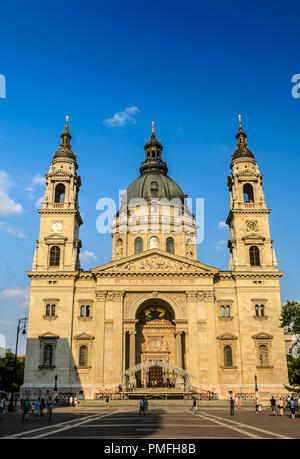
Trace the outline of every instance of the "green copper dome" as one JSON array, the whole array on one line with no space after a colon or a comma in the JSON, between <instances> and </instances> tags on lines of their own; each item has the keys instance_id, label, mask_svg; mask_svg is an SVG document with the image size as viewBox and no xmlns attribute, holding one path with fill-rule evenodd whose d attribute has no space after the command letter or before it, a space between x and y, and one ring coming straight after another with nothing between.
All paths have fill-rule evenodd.
<instances>
[{"instance_id":1,"label":"green copper dome","mask_svg":"<svg viewBox=\"0 0 300 459\"><path fill-rule=\"evenodd\" d=\"M152 134L150 139L146 142L144 147L145 151L145 161L141 163L140 171L141 175L128 186L127 193L127 203L129 203L131 199L142 198L146 200L167 198L169 201L178 197L183 204L185 196L178 184L167 175L168 169L166 163L162 159L162 153L163 147L160 141L155 137L154 130L154 123L152 123Z\"/></svg>"},{"instance_id":2,"label":"green copper dome","mask_svg":"<svg viewBox=\"0 0 300 459\"><path fill-rule=\"evenodd\" d=\"M142 198L146 200L167 198L168 200L172 200L174 198L179 198L183 204L185 195L184 194L181 189L176 182L169 177L165 174L157 172L149 172L143 174L135 180L130 184L127 190L127 202L129 203L131 199L138 198Z\"/></svg>"}]
</instances>

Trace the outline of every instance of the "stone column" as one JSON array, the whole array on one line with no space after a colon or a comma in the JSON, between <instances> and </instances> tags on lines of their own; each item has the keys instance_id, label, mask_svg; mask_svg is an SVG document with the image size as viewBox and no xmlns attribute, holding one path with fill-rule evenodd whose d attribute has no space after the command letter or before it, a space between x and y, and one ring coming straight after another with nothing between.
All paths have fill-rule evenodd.
<instances>
[{"instance_id":1,"label":"stone column","mask_svg":"<svg viewBox=\"0 0 300 459\"><path fill-rule=\"evenodd\" d=\"M182 340L181 335L182 337L182 332L175 331L176 341L176 366L180 368L182 368Z\"/></svg>"},{"instance_id":2,"label":"stone column","mask_svg":"<svg viewBox=\"0 0 300 459\"><path fill-rule=\"evenodd\" d=\"M130 341L129 346L130 347L129 352L129 368L131 368L135 366L135 358L136 338L136 334L134 331L130 331L129 333L130 337ZM136 383L136 378L134 373L130 378L130 381L134 383Z\"/></svg>"}]
</instances>

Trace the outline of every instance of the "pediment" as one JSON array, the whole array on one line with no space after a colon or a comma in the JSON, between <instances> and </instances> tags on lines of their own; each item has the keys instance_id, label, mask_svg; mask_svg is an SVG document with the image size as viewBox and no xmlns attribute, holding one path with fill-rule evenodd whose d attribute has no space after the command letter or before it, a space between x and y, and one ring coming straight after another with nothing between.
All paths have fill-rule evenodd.
<instances>
[{"instance_id":1,"label":"pediment","mask_svg":"<svg viewBox=\"0 0 300 459\"><path fill-rule=\"evenodd\" d=\"M217 336L217 339L222 340L236 340L238 339L237 336L234 335L230 333L227 332L221 335Z\"/></svg>"},{"instance_id":2,"label":"pediment","mask_svg":"<svg viewBox=\"0 0 300 459\"><path fill-rule=\"evenodd\" d=\"M51 240L50 241L52 242L59 241L64 241L68 238L62 236L62 234L58 233L52 233L48 235L43 238L47 241Z\"/></svg>"},{"instance_id":3,"label":"pediment","mask_svg":"<svg viewBox=\"0 0 300 459\"><path fill-rule=\"evenodd\" d=\"M49 331L44 333L40 335L39 334L39 339L58 339L59 337L59 336Z\"/></svg>"},{"instance_id":4,"label":"pediment","mask_svg":"<svg viewBox=\"0 0 300 459\"><path fill-rule=\"evenodd\" d=\"M273 336L267 333L263 332L260 332L252 336L252 338L257 340L261 339L264 340L269 339L273 339Z\"/></svg>"},{"instance_id":5,"label":"pediment","mask_svg":"<svg viewBox=\"0 0 300 459\"><path fill-rule=\"evenodd\" d=\"M159 274L179 274L213 275L219 272L219 269L200 263L200 262L183 257L171 254L158 249L152 249L142 253L121 259L95 268L90 271L96 274L140 274L146 273Z\"/></svg>"},{"instance_id":6,"label":"pediment","mask_svg":"<svg viewBox=\"0 0 300 459\"><path fill-rule=\"evenodd\" d=\"M261 242L265 240L265 237L262 235L258 233L254 233L254 232L242 237L242 241L243 240L246 242L252 243L253 242Z\"/></svg>"},{"instance_id":7,"label":"pediment","mask_svg":"<svg viewBox=\"0 0 300 459\"><path fill-rule=\"evenodd\" d=\"M74 339L79 340L93 340L95 337L87 333L83 333L85 332L78 334L74 336Z\"/></svg>"}]
</instances>

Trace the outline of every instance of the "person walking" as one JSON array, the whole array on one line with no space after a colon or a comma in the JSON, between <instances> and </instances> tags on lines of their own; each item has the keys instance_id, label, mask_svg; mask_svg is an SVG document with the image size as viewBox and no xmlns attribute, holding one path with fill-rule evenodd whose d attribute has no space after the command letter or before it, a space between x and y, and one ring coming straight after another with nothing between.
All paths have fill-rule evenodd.
<instances>
[{"instance_id":1,"label":"person walking","mask_svg":"<svg viewBox=\"0 0 300 459\"><path fill-rule=\"evenodd\" d=\"M291 397L290 401L290 405L291 417L294 418L295 418L295 405L296 407L293 397Z\"/></svg>"},{"instance_id":2,"label":"person walking","mask_svg":"<svg viewBox=\"0 0 300 459\"><path fill-rule=\"evenodd\" d=\"M281 396L278 403L278 405L280 416L283 416L284 406L283 398Z\"/></svg>"},{"instance_id":3,"label":"person walking","mask_svg":"<svg viewBox=\"0 0 300 459\"><path fill-rule=\"evenodd\" d=\"M43 410L44 410L46 406L44 398L41 399L40 411L40 415L42 418L43 414Z\"/></svg>"},{"instance_id":4,"label":"person walking","mask_svg":"<svg viewBox=\"0 0 300 459\"><path fill-rule=\"evenodd\" d=\"M105 406L105 408L109 408L109 401L110 401L109 397L106 397Z\"/></svg>"},{"instance_id":5,"label":"person walking","mask_svg":"<svg viewBox=\"0 0 300 459\"><path fill-rule=\"evenodd\" d=\"M193 413L195 416L197 409L197 402L195 398L193 401Z\"/></svg>"},{"instance_id":6,"label":"person walking","mask_svg":"<svg viewBox=\"0 0 300 459\"><path fill-rule=\"evenodd\" d=\"M50 396L47 402L48 420L50 422L52 418L53 404L51 397Z\"/></svg>"},{"instance_id":7,"label":"person walking","mask_svg":"<svg viewBox=\"0 0 300 459\"><path fill-rule=\"evenodd\" d=\"M275 416L276 416L276 400L273 395L272 398L270 400L271 407L272 411L272 415Z\"/></svg>"},{"instance_id":8,"label":"person walking","mask_svg":"<svg viewBox=\"0 0 300 459\"><path fill-rule=\"evenodd\" d=\"M255 412L258 413L261 411L260 408L259 400L257 397L255 403L255 409L256 407Z\"/></svg>"},{"instance_id":9,"label":"person walking","mask_svg":"<svg viewBox=\"0 0 300 459\"><path fill-rule=\"evenodd\" d=\"M35 404L36 412L35 419L38 420L39 420L41 407L41 402L39 397Z\"/></svg>"},{"instance_id":10,"label":"person walking","mask_svg":"<svg viewBox=\"0 0 300 459\"><path fill-rule=\"evenodd\" d=\"M22 421L27 420L28 420L28 416L30 408L30 402L28 398L29 397L27 397L23 404L23 412Z\"/></svg>"},{"instance_id":11,"label":"person walking","mask_svg":"<svg viewBox=\"0 0 300 459\"><path fill-rule=\"evenodd\" d=\"M230 399L230 415L234 415L234 400L232 396Z\"/></svg>"},{"instance_id":12,"label":"person walking","mask_svg":"<svg viewBox=\"0 0 300 459\"><path fill-rule=\"evenodd\" d=\"M148 409L149 403L147 399L145 397L144 402L144 414L147 415L148 413Z\"/></svg>"},{"instance_id":13,"label":"person walking","mask_svg":"<svg viewBox=\"0 0 300 459\"><path fill-rule=\"evenodd\" d=\"M5 405L5 401L4 396L1 396L0 403L0 420L2 420L4 415Z\"/></svg>"},{"instance_id":14,"label":"person walking","mask_svg":"<svg viewBox=\"0 0 300 459\"><path fill-rule=\"evenodd\" d=\"M33 400L31 404L31 411L33 419L35 416L35 410L36 408L35 403Z\"/></svg>"},{"instance_id":15,"label":"person walking","mask_svg":"<svg viewBox=\"0 0 300 459\"><path fill-rule=\"evenodd\" d=\"M141 415L143 413L145 416L144 400L144 396L142 396L139 402L139 406L140 410L139 411L139 415Z\"/></svg>"},{"instance_id":16,"label":"person walking","mask_svg":"<svg viewBox=\"0 0 300 459\"><path fill-rule=\"evenodd\" d=\"M242 408L242 400L240 396L238 398L238 408Z\"/></svg>"}]
</instances>

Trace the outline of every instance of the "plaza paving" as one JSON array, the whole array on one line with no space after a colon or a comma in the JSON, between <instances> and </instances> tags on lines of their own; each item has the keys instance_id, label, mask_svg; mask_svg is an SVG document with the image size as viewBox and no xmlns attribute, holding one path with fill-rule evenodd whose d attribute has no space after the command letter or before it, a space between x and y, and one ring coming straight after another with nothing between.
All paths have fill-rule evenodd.
<instances>
[{"instance_id":1,"label":"plaza paving","mask_svg":"<svg viewBox=\"0 0 300 459\"><path fill-rule=\"evenodd\" d=\"M46 415L37 421L29 415L29 421L23 421L20 412L6 413L4 418L0 422L0 438L23 439L27 438L38 439L79 438L86 439L90 438L107 439L225 439L291 439L300 438L300 415L298 411L295 419L290 418L290 413L286 410L283 417L277 416L273 417L269 409L265 409L260 413L255 413L252 408L235 409L235 415L231 417L227 408L209 409L200 408L195 416L192 412L191 408L181 407L150 408L148 414L139 416L137 408L120 406L122 407L111 407L107 409L98 407L58 408L54 410L52 419L49 423Z\"/></svg>"}]
</instances>

